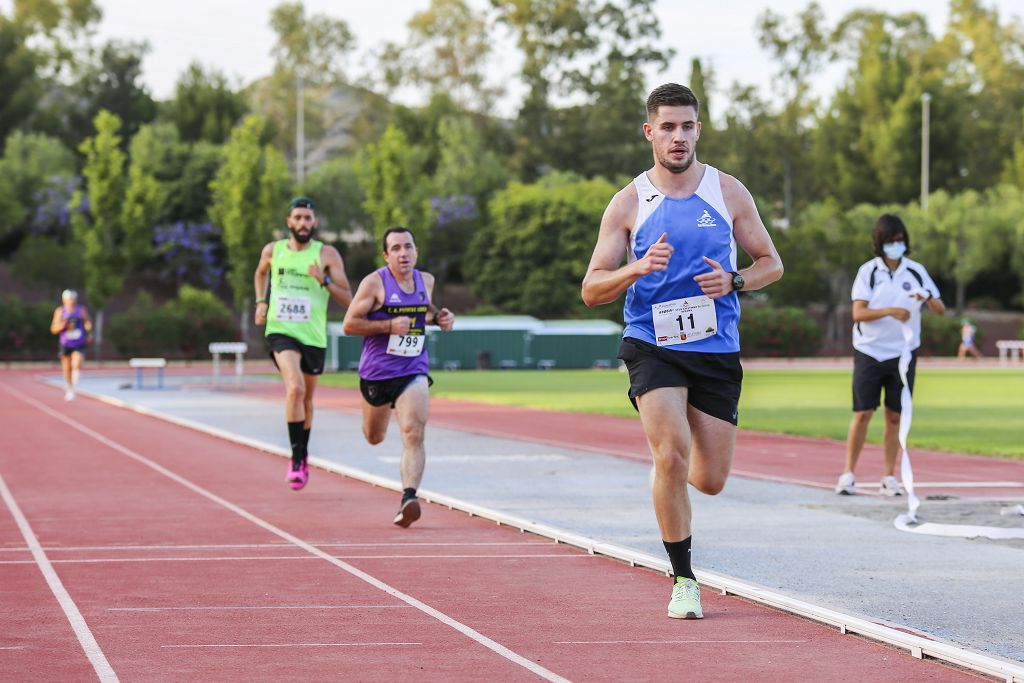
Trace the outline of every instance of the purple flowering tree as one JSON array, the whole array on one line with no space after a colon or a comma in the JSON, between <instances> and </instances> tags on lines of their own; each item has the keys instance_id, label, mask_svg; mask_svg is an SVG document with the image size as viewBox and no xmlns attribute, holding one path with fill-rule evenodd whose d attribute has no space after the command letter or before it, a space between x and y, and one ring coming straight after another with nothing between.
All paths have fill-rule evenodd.
<instances>
[{"instance_id":1,"label":"purple flowering tree","mask_svg":"<svg viewBox=\"0 0 1024 683\"><path fill-rule=\"evenodd\" d=\"M224 274L223 255L224 251L219 231L212 223L179 222L158 226L154 230L154 249L157 265L157 271L162 279L174 282L178 286L186 283L212 290L216 290L222 283Z\"/></svg>"}]
</instances>

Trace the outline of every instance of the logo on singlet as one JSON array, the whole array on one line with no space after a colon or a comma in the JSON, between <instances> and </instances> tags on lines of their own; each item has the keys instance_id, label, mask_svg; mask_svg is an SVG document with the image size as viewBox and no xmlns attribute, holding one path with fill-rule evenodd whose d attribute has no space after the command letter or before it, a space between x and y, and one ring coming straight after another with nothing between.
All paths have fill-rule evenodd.
<instances>
[{"instance_id":1,"label":"logo on singlet","mask_svg":"<svg viewBox=\"0 0 1024 683\"><path fill-rule=\"evenodd\" d=\"M401 300L400 296L396 293L393 293L390 298L390 302L393 303L400 302Z\"/></svg>"},{"instance_id":2,"label":"logo on singlet","mask_svg":"<svg viewBox=\"0 0 1024 683\"><path fill-rule=\"evenodd\" d=\"M654 194L645 200L645 201L649 203L659 196L658 194Z\"/></svg>"},{"instance_id":3,"label":"logo on singlet","mask_svg":"<svg viewBox=\"0 0 1024 683\"><path fill-rule=\"evenodd\" d=\"M716 227L717 224L713 216L712 217L706 209L703 212L702 216L697 219L697 227Z\"/></svg>"}]
</instances>

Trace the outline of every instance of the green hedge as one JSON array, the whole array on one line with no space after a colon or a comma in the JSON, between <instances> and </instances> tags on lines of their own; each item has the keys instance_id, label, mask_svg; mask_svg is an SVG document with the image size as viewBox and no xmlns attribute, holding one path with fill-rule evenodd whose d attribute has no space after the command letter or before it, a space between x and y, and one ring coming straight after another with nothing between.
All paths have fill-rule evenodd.
<instances>
[{"instance_id":1,"label":"green hedge","mask_svg":"<svg viewBox=\"0 0 1024 683\"><path fill-rule=\"evenodd\" d=\"M743 310L740 324L741 354L746 357L804 357L817 355L822 341L822 331L817 322L804 310L793 307L751 307Z\"/></svg>"},{"instance_id":2,"label":"green hedge","mask_svg":"<svg viewBox=\"0 0 1024 683\"><path fill-rule=\"evenodd\" d=\"M921 314L921 345L918 351L919 355L928 356L952 356L956 355L961 339L961 321L956 318L945 316L939 316L923 310ZM982 335L981 329L978 328L975 337L976 343L980 343Z\"/></svg>"},{"instance_id":3,"label":"green hedge","mask_svg":"<svg viewBox=\"0 0 1024 683\"><path fill-rule=\"evenodd\" d=\"M0 358L7 360L24 360L56 357L58 344L57 336L52 334L49 329L55 306L44 302L25 303L12 295L0 299Z\"/></svg>"},{"instance_id":4,"label":"green hedge","mask_svg":"<svg viewBox=\"0 0 1024 683\"><path fill-rule=\"evenodd\" d=\"M109 336L116 351L123 356L166 356L190 359L206 358L208 344L215 341L231 341L239 337L231 310L212 293L185 285L180 290L177 298L157 307L148 293L141 292L131 307L123 313L111 319L109 323Z\"/></svg>"}]
</instances>

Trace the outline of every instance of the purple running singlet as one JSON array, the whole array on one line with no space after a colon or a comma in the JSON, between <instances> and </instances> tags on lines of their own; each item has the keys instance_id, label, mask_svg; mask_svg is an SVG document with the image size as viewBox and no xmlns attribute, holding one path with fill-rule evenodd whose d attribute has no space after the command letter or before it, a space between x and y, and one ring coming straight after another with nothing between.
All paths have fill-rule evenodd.
<instances>
[{"instance_id":1,"label":"purple running singlet","mask_svg":"<svg viewBox=\"0 0 1024 683\"><path fill-rule=\"evenodd\" d=\"M407 335L381 334L364 337L358 373L363 380L383 380L418 374L428 375L429 361L426 345L426 316L430 303L420 270L413 270L414 292L408 293L403 291L388 268L384 267L377 271L384 284L384 305L366 317L370 320L385 320L403 316L413 318Z\"/></svg>"}]
</instances>

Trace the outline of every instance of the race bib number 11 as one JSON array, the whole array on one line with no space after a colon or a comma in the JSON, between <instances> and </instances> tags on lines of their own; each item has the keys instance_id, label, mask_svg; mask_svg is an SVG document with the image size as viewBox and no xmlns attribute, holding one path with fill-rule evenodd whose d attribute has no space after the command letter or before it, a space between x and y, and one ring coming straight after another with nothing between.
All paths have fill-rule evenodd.
<instances>
[{"instance_id":1,"label":"race bib number 11","mask_svg":"<svg viewBox=\"0 0 1024 683\"><path fill-rule=\"evenodd\" d=\"M407 357L415 357L421 355L425 347L425 342L426 336L423 334L409 334L405 335L390 335L386 354Z\"/></svg>"},{"instance_id":2,"label":"race bib number 11","mask_svg":"<svg viewBox=\"0 0 1024 683\"><path fill-rule=\"evenodd\" d=\"M717 331L717 319L714 301L705 295L701 295L654 304L652 310L656 341L658 346L666 346L697 341L715 335Z\"/></svg>"}]
</instances>

